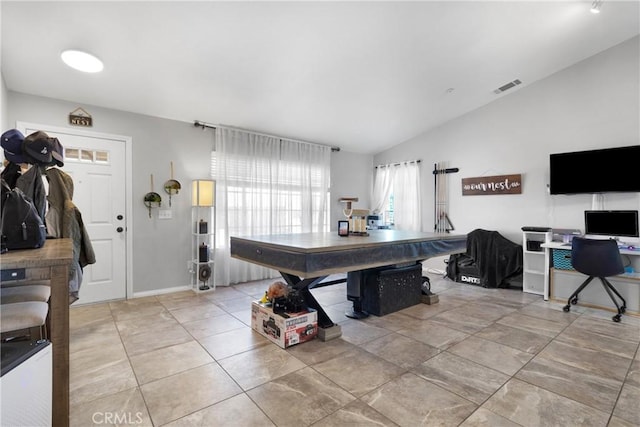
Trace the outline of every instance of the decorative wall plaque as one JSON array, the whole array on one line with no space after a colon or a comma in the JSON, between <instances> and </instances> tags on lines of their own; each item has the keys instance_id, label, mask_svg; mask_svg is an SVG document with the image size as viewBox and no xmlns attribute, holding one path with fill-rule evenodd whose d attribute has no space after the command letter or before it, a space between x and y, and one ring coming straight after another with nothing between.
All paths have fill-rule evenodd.
<instances>
[{"instance_id":1,"label":"decorative wall plaque","mask_svg":"<svg viewBox=\"0 0 640 427\"><path fill-rule=\"evenodd\" d=\"M522 182L521 174L514 174L510 175L490 176L481 177L462 178L462 195L493 195L516 194L521 194Z\"/></svg>"},{"instance_id":2,"label":"decorative wall plaque","mask_svg":"<svg viewBox=\"0 0 640 427\"><path fill-rule=\"evenodd\" d=\"M69 114L69 123L70 125L86 127L92 127L92 116L83 109L79 107L75 110Z\"/></svg>"}]
</instances>

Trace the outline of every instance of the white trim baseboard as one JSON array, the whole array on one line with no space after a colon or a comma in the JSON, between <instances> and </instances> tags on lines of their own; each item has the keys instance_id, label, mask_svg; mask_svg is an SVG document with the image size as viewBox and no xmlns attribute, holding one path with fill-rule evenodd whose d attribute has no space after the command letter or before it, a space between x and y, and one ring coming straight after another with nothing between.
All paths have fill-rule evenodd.
<instances>
[{"instance_id":1,"label":"white trim baseboard","mask_svg":"<svg viewBox=\"0 0 640 427\"><path fill-rule=\"evenodd\" d=\"M141 298L145 297L161 295L178 292L192 289L190 285L182 285L184 286L179 286L168 288L159 289L147 291L138 292L134 292L131 298Z\"/></svg>"}]
</instances>

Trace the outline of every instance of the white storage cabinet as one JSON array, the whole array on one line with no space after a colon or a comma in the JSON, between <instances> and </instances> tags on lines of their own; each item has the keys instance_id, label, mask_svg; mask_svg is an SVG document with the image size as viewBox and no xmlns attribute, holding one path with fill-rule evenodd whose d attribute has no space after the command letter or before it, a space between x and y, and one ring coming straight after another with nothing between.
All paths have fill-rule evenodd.
<instances>
[{"instance_id":1,"label":"white storage cabinet","mask_svg":"<svg viewBox=\"0 0 640 427\"><path fill-rule=\"evenodd\" d=\"M545 288L548 288L549 278L549 262L547 252L541 245L550 242L552 238L552 230L547 231L523 231L523 292L541 295L545 295Z\"/></svg>"}]
</instances>

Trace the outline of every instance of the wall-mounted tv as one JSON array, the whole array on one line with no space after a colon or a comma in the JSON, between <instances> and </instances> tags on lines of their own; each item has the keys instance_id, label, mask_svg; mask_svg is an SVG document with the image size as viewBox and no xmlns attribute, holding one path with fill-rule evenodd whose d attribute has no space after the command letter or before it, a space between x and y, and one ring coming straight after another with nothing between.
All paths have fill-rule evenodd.
<instances>
[{"instance_id":1,"label":"wall-mounted tv","mask_svg":"<svg viewBox=\"0 0 640 427\"><path fill-rule=\"evenodd\" d=\"M640 145L610 148L585 151L550 154L550 194L558 194L600 193L609 192L640 192Z\"/></svg>"}]
</instances>

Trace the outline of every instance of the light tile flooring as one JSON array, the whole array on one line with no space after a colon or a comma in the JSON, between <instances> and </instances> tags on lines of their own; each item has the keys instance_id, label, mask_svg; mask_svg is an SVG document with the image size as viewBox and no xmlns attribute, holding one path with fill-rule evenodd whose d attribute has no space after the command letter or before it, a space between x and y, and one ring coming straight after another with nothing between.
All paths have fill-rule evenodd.
<instances>
[{"instance_id":1,"label":"light tile flooring","mask_svg":"<svg viewBox=\"0 0 640 427\"><path fill-rule=\"evenodd\" d=\"M570 313L563 313L561 304L544 302L541 298L515 290L485 289L434 277L432 287L441 301L433 306L420 304L386 316L355 320L343 316L352 303L347 302L344 283L312 291L334 321L342 325L343 337L327 342L316 340L283 350L250 329L250 302L263 294L270 281L255 282L224 288L202 295L185 292L71 309L71 425L204 426L416 426L420 425L469 426L640 426L640 317L624 316L620 324L612 323L610 312L575 306Z\"/></svg>"}]
</instances>

